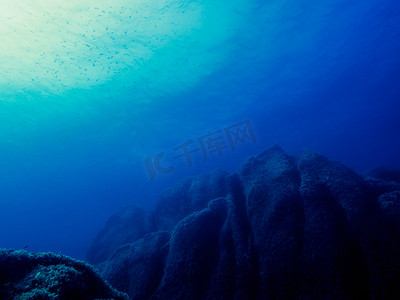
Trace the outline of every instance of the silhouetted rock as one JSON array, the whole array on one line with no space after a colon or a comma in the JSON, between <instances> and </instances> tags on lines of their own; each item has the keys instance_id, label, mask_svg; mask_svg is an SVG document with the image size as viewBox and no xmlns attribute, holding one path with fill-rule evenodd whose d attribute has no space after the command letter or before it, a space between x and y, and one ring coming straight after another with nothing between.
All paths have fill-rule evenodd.
<instances>
[{"instance_id":1,"label":"silhouetted rock","mask_svg":"<svg viewBox=\"0 0 400 300\"><path fill-rule=\"evenodd\" d=\"M385 218L387 218L392 221L400 225L400 219L397 217L400 216L400 189L397 191L383 194L379 197L378 202L384 214Z\"/></svg>"},{"instance_id":2,"label":"silhouetted rock","mask_svg":"<svg viewBox=\"0 0 400 300\"><path fill-rule=\"evenodd\" d=\"M346 167L338 163L329 161L325 157L307 150L299 161L299 169L301 177L300 193L303 200L304 214L304 236L300 266L303 271L301 276L299 294L305 298L318 299L329 297L333 299L368 299L369 289L368 267L362 251L362 242L360 238L364 224L368 222L369 212L368 202L365 196L363 179Z\"/></svg>"},{"instance_id":3,"label":"silhouetted rock","mask_svg":"<svg viewBox=\"0 0 400 300\"><path fill-rule=\"evenodd\" d=\"M376 198L383 194L392 192L400 190L400 183L399 183L392 181L386 181L379 179L371 177L366 177L368 178L364 178L364 182L365 182L369 189L368 192L371 197Z\"/></svg>"},{"instance_id":4,"label":"silhouetted rock","mask_svg":"<svg viewBox=\"0 0 400 300\"><path fill-rule=\"evenodd\" d=\"M371 177L379 179L386 181L390 181L399 183L400 185L400 171L396 169L388 167L379 167L372 170L365 174L366 177Z\"/></svg>"},{"instance_id":5,"label":"silhouetted rock","mask_svg":"<svg viewBox=\"0 0 400 300\"><path fill-rule=\"evenodd\" d=\"M296 286L299 275L298 262L301 252L303 221L302 201L299 193L300 177L294 160L276 146L254 157L248 159L240 169L238 173L243 183L248 218L250 223L258 258L259 277L259 294L265 296L272 297L295 298L297 290Z\"/></svg>"},{"instance_id":6,"label":"silhouetted rock","mask_svg":"<svg viewBox=\"0 0 400 300\"><path fill-rule=\"evenodd\" d=\"M184 218L193 212L206 208L210 199L214 199L220 197L224 197L227 193L226 177L227 173L221 170L216 170L210 174L187 178L173 187L166 190L161 194L160 198L153 214L153 218L155 225L158 230L171 230Z\"/></svg>"},{"instance_id":7,"label":"silhouetted rock","mask_svg":"<svg viewBox=\"0 0 400 300\"><path fill-rule=\"evenodd\" d=\"M300 158L291 157L275 146L245 161L237 173L229 175L218 170L211 174L186 179L163 193L157 206L150 219L154 233L135 239L131 236L127 244L119 248L105 261L98 266L102 275L118 288L128 293L132 299L375 299L400 299L400 184L393 180L389 181L372 177L363 178L348 168L311 151L305 151Z\"/></svg>"},{"instance_id":8,"label":"silhouetted rock","mask_svg":"<svg viewBox=\"0 0 400 300\"><path fill-rule=\"evenodd\" d=\"M75 260L65 256L57 255L50 253L44 253L32 254L25 251L17 251L2 249L0 251L0 299L35 299L39 300L46 299L82 299L86 300L95 299L128 299L127 295L119 292L113 288L101 278L99 274L89 265L83 262Z\"/></svg>"},{"instance_id":9,"label":"silhouetted rock","mask_svg":"<svg viewBox=\"0 0 400 300\"><path fill-rule=\"evenodd\" d=\"M164 270L164 275L158 289L155 294L155 299L202 299L210 283L211 275L218 261L219 247L218 248L219 231L224 222L226 213L226 204L223 198L219 198L210 202L208 207L198 212L193 213L181 221L175 228L171 236L170 247Z\"/></svg>"},{"instance_id":10,"label":"silhouetted rock","mask_svg":"<svg viewBox=\"0 0 400 300\"><path fill-rule=\"evenodd\" d=\"M170 232L159 231L157 232L148 234L143 238L131 244L128 244L117 249L107 262L98 266L101 272L115 288L125 291L134 299L148 299L154 292L157 288L162 278L166 258L169 248Z\"/></svg>"},{"instance_id":11,"label":"silhouetted rock","mask_svg":"<svg viewBox=\"0 0 400 300\"><path fill-rule=\"evenodd\" d=\"M93 242L87 253L87 259L90 263L97 264L102 262L108 258L118 247L135 241L151 231L152 230L148 213L136 206L132 205L124 208L109 218L104 228L97 236Z\"/></svg>"}]
</instances>

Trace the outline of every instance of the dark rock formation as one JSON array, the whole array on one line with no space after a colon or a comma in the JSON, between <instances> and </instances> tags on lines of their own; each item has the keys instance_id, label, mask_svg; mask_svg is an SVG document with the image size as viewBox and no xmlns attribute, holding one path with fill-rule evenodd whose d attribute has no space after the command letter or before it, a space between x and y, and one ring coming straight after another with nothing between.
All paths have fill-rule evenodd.
<instances>
[{"instance_id":1,"label":"dark rock formation","mask_svg":"<svg viewBox=\"0 0 400 300\"><path fill-rule=\"evenodd\" d=\"M227 173L221 170L216 170L210 174L188 178L180 182L175 186L164 191L160 197L160 199L153 214L153 221L158 229L163 230L172 230L180 221L191 213L205 208L210 200L220 197L224 197L227 193L227 186L226 179Z\"/></svg>"},{"instance_id":2,"label":"dark rock formation","mask_svg":"<svg viewBox=\"0 0 400 300\"><path fill-rule=\"evenodd\" d=\"M156 208L144 223L151 223L152 233L136 238L125 238L128 242L117 250L98 266L102 275L117 288L128 293L134 299L400 299L400 184L394 180L387 181L381 176L363 178L339 163L330 161L317 153L307 151L299 158L291 157L276 146L254 157L249 158L236 173L230 175L220 171L182 181L162 195ZM128 228L128 233L137 229ZM97 252L95 244L92 251Z\"/></svg>"},{"instance_id":3,"label":"dark rock formation","mask_svg":"<svg viewBox=\"0 0 400 300\"><path fill-rule=\"evenodd\" d=\"M247 215L254 240L254 246L258 257L259 285L259 294L290 299L296 296L299 273L299 260L302 248L302 235L304 219L302 205L302 201L298 188L300 184L300 176L294 160L276 146L258 155L247 160L241 168L238 173L243 183L243 189L245 194Z\"/></svg>"},{"instance_id":4,"label":"dark rock formation","mask_svg":"<svg viewBox=\"0 0 400 300\"><path fill-rule=\"evenodd\" d=\"M396 182L400 184L400 171L389 167L378 167L368 172L365 176L367 177L371 177L379 179L386 181Z\"/></svg>"},{"instance_id":5,"label":"dark rock formation","mask_svg":"<svg viewBox=\"0 0 400 300\"><path fill-rule=\"evenodd\" d=\"M222 197L211 202L207 208L192 214L181 221L176 227L171 237L170 246L164 270L164 275L155 294L155 298L160 299L201 299L204 293L208 288L213 270L218 261L218 244L219 232L225 218L226 212L225 203Z\"/></svg>"},{"instance_id":6,"label":"dark rock formation","mask_svg":"<svg viewBox=\"0 0 400 300\"><path fill-rule=\"evenodd\" d=\"M49 253L44 253L32 254L25 251L17 251L0 249L0 299L24 299L28 300L57 299L82 299L86 300L95 299L128 299L127 295L119 292L113 288L101 278L99 274L89 265L83 262L77 261L68 257Z\"/></svg>"},{"instance_id":7,"label":"dark rock formation","mask_svg":"<svg viewBox=\"0 0 400 300\"><path fill-rule=\"evenodd\" d=\"M142 209L133 205L124 208L114 215L108 220L104 229L96 237L87 253L87 259L90 263L97 264L105 260L120 246L143 237L143 236L152 230L148 214Z\"/></svg>"},{"instance_id":8,"label":"dark rock formation","mask_svg":"<svg viewBox=\"0 0 400 300\"><path fill-rule=\"evenodd\" d=\"M108 261L98 266L102 271L103 276L109 278L109 282L116 288L120 290L124 290L134 299L148 299L154 293L162 279L164 266L169 249L170 232L159 231L151 233L133 243L122 246L110 257Z\"/></svg>"},{"instance_id":9,"label":"dark rock formation","mask_svg":"<svg viewBox=\"0 0 400 300\"><path fill-rule=\"evenodd\" d=\"M307 151L300 160L298 166L301 177L300 193L303 200L304 215L303 246L300 264L302 271L301 279L302 285L301 294L314 299L325 298L329 295L333 299L368 299L369 289L368 267L362 250L364 242L362 238L363 228L368 222L369 214L369 203L364 191L363 181L360 177L349 169L338 163L332 162L315 153Z\"/></svg>"}]
</instances>

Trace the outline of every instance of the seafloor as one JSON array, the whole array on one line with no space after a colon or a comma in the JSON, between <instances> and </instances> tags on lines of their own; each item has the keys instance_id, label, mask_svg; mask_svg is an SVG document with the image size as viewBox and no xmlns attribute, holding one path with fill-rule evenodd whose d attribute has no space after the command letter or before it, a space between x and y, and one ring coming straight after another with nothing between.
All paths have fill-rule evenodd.
<instances>
[{"instance_id":1,"label":"seafloor","mask_svg":"<svg viewBox=\"0 0 400 300\"><path fill-rule=\"evenodd\" d=\"M305 151L301 157L292 157L276 146L245 161L240 169L231 175L219 169L210 174L185 179L163 192L155 209L149 212L135 206L127 207L111 217L93 242L86 258L98 271L88 264L63 256L47 253L32 254L25 251L0 250L0 299L127 299L178 299L400 299L400 172L385 168L376 169L367 174L359 175L340 163L334 162L312 151Z\"/></svg>"}]
</instances>

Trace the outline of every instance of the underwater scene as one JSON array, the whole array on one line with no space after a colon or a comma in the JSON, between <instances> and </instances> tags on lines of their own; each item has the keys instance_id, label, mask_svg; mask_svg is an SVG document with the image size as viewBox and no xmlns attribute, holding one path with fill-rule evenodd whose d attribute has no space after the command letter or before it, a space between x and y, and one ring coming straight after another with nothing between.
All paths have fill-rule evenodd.
<instances>
[{"instance_id":1,"label":"underwater scene","mask_svg":"<svg viewBox=\"0 0 400 300\"><path fill-rule=\"evenodd\" d=\"M157 300L236 299L400 299L400 2L393 0L316 1L304 0L196 0L68 0L0 0L0 299L110 299Z\"/></svg>"}]
</instances>

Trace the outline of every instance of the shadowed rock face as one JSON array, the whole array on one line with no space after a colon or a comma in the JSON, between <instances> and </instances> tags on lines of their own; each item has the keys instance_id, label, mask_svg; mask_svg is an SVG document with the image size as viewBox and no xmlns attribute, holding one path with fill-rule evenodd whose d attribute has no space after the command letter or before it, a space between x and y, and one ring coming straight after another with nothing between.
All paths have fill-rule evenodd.
<instances>
[{"instance_id":1,"label":"shadowed rock face","mask_svg":"<svg viewBox=\"0 0 400 300\"><path fill-rule=\"evenodd\" d=\"M152 295L157 288L162 278L166 258L169 248L170 232L159 231L151 233L133 243L122 246L110 257L108 261L98 266L102 271L103 276L110 279L110 283L116 288L122 290L126 290L133 299L146 299Z\"/></svg>"},{"instance_id":2,"label":"shadowed rock face","mask_svg":"<svg viewBox=\"0 0 400 300\"><path fill-rule=\"evenodd\" d=\"M299 158L293 158L276 146L245 161L237 173L229 174L219 171L207 175L186 179L164 193L148 221L153 232L124 244L99 265L101 274L117 288L128 293L134 299L400 299L400 185L394 181L388 182L381 178L362 178L348 168L308 150ZM136 231L131 228L126 232ZM94 245L92 251L97 252Z\"/></svg>"},{"instance_id":3,"label":"shadowed rock face","mask_svg":"<svg viewBox=\"0 0 400 300\"><path fill-rule=\"evenodd\" d=\"M128 295L119 292L113 288L101 278L99 274L89 265L83 262L77 261L65 256L48 253L31 254L25 251L3 250L0 250L0 299L35 299L39 300L46 299L83 299L87 300L94 299L128 299Z\"/></svg>"},{"instance_id":4,"label":"shadowed rock face","mask_svg":"<svg viewBox=\"0 0 400 300\"><path fill-rule=\"evenodd\" d=\"M294 160L278 148L275 147L247 160L238 172L242 182L245 196L247 216L250 224L254 245L258 258L259 286L259 294L284 297L295 296L291 293L295 292L299 276L298 261L301 254L302 233L304 221L302 205L302 200L299 193L300 177ZM274 290L269 288L274 285Z\"/></svg>"},{"instance_id":5,"label":"shadowed rock face","mask_svg":"<svg viewBox=\"0 0 400 300\"><path fill-rule=\"evenodd\" d=\"M216 170L210 174L188 178L180 182L175 186L166 190L161 194L160 199L154 211L152 220L157 228L163 230L172 230L180 221L191 213L206 208L209 201L219 197L224 197L227 193L227 186L226 179L227 173L221 170Z\"/></svg>"},{"instance_id":6,"label":"shadowed rock face","mask_svg":"<svg viewBox=\"0 0 400 300\"><path fill-rule=\"evenodd\" d=\"M379 167L372 170L366 174L367 177L371 177L379 179L386 181L399 183L400 185L400 171L392 168L386 167Z\"/></svg>"},{"instance_id":7,"label":"shadowed rock face","mask_svg":"<svg viewBox=\"0 0 400 300\"><path fill-rule=\"evenodd\" d=\"M97 264L102 262L105 260L120 246L143 237L152 230L148 213L136 206L132 205L121 210L107 221L105 228L98 234L87 253L87 259L90 263Z\"/></svg>"}]
</instances>

